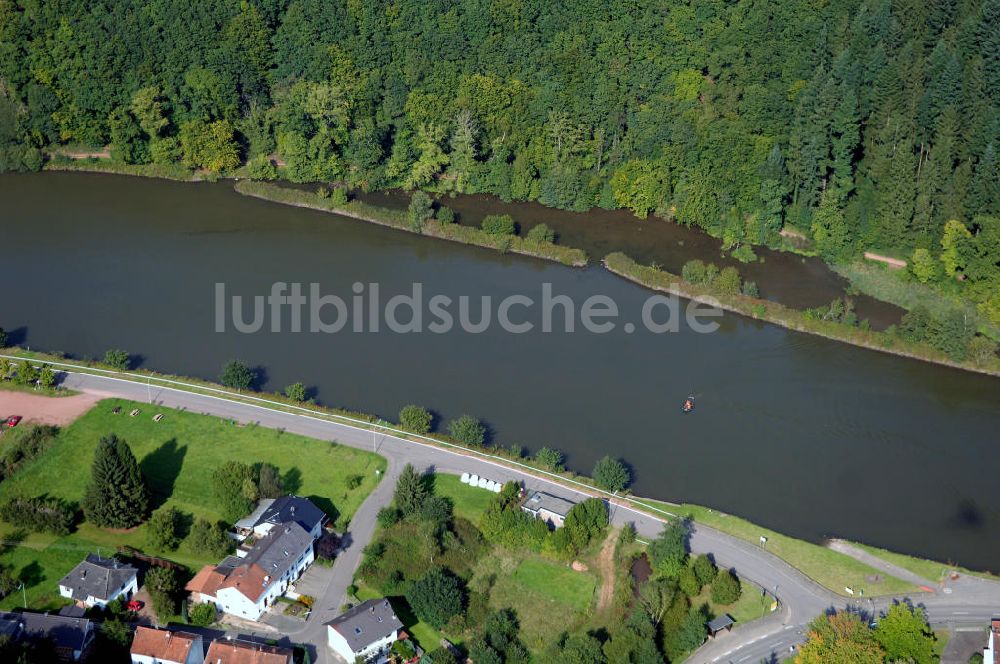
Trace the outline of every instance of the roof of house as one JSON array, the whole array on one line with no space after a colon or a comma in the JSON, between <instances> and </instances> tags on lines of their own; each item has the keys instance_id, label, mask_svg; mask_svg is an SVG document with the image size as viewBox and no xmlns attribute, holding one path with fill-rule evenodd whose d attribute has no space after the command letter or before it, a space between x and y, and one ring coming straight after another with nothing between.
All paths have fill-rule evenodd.
<instances>
[{"instance_id":1,"label":"roof of house","mask_svg":"<svg viewBox=\"0 0 1000 664\"><path fill-rule=\"evenodd\" d=\"M110 598L111 594L120 589L133 578L137 575L138 570L132 566L121 562L113 558L105 558L92 554L88 554L85 560L79 564L60 581L60 586L69 588L73 599L80 600L85 600L89 597L105 600Z\"/></svg>"},{"instance_id":2,"label":"roof of house","mask_svg":"<svg viewBox=\"0 0 1000 664\"><path fill-rule=\"evenodd\" d=\"M238 521L233 525L237 529L250 530L259 524L263 522L262 518L265 510L269 508L275 501L268 498L259 501L254 511L244 518Z\"/></svg>"},{"instance_id":3,"label":"roof of house","mask_svg":"<svg viewBox=\"0 0 1000 664\"><path fill-rule=\"evenodd\" d=\"M362 603L327 623L328 627L339 633L347 642L354 653L362 652L370 645L390 634L396 630L402 629L403 625L396 615L390 603L386 598L369 600Z\"/></svg>"},{"instance_id":4,"label":"roof of house","mask_svg":"<svg viewBox=\"0 0 1000 664\"><path fill-rule=\"evenodd\" d=\"M187 591L214 597L221 589L233 588L255 603L270 585L292 568L303 552L311 548L313 543L312 535L296 523L290 522L273 529L265 536L259 539L244 558L228 557L215 567L207 566L201 569L186 586Z\"/></svg>"},{"instance_id":5,"label":"roof of house","mask_svg":"<svg viewBox=\"0 0 1000 664\"><path fill-rule=\"evenodd\" d=\"M200 593L209 596L214 596L216 592L225 580L225 575L217 571L216 568L210 565L206 565L186 584L185 589L189 592Z\"/></svg>"},{"instance_id":6,"label":"roof of house","mask_svg":"<svg viewBox=\"0 0 1000 664\"><path fill-rule=\"evenodd\" d=\"M528 495L524 504L524 508L536 513L540 510L544 509L549 512L564 517L566 516L575 503L552 495L541 491L534 491Z\"/></svg>"},{"instance_id":7,"label":"roof of house","mask_svg":"<svg viewBox=\"0 0 1000 664\"><path fill-rule=\"evenodd\" d=\"M81 652L86 646L93 628L90 620L83 618L73 618L50 614L22 612L24 613L0 613L0 633L9 634L16 638L19 633L30 639L49 638L57 648Z\"/></svg>"},{"instance_id":8,"label":"roof of house","mask_svg":"<svg viewBox=\"0 0 1000 664\"><path fill-rule=\"evenodd\" d=\"M274 500L264 510L257 525L261 523L284 524L290 522L298 523L306 531L311 532L316 525L321 523L327 518L325 513L309 500L302 497L287 495Z\"/></svg>"},{"instance_id":9,"label":"roof of house","mask_svg":"<svg viewBox=\"0 0 1000 664\"><path fill-rule=\"evenodd\" d=\"M236 640L231 641L220 639L212 642L205 657L205 664L292 664L292 651L271 646Z\"/></svg>"},{"instance_id":10,"label":"roof of house","mask_svg":"<svg viewBox=\"0 0 1000 664\"><path fill-rule=\"evenodd\" d=\"M146 627L137 626L130 651L134 655L141 655L154 658L164 662L186 662L189 654L194 647L201 648L202 639L200 635L183 632L174 632Z\"/></svg>"}]
</instances>

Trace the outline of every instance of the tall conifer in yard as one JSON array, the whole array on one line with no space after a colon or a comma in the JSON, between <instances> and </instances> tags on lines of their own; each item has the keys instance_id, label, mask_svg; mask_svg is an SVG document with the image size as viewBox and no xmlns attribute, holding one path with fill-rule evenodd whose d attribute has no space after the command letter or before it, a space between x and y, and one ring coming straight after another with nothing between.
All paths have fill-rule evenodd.
<instances>
[{"instance_id":1,"label":"tall conifer in yard","mask_svg":"<svg viewBox=\"0 0 1000 664\"><path fill-rule=\"evenodd\" d=\"M83 509L87 520L100 527L117 528L130 528L140 524L149 512L149 494L135 457L126 442L111 434L102 438L96 449L92 469L92 477L83 501Z\"/></svg>"}]
</instances>

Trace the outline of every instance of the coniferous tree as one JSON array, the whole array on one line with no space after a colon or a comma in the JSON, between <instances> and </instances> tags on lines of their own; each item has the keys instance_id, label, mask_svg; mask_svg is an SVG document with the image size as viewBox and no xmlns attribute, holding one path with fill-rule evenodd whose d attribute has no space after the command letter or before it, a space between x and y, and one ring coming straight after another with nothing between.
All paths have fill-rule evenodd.
<instances>
[{"instance_id":1,"label":"coniferous tree","mask_svg":"<svg viewBox=\"0 0 1000 664\"><path fill-rule=\"evenodd\" d=\"M126 442L112 433L101 439L96 449L92 469L92 476L83 501L83 508L86 519L98 526L109 528L131 528L142 522L149 513L149 493L135 457Z\"/></svg>"}]
</instances>

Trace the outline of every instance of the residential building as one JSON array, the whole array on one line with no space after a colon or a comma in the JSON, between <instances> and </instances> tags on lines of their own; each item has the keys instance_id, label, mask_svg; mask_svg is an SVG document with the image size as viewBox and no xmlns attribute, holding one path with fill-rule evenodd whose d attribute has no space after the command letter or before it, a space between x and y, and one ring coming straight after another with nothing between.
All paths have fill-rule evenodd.
<instances>
[{"instance_id":1,"label":"residential building","mask_svg":"<svg viewBox=\"0 0 1000 664\"><path fill-rule=\"evenodd\" d=\"M255 510L249 515L235 524L235 532L238 540L242 541L250 537L256 538L263 537L275 527L292 522L296 523L312 535L313 539L319 539L328 520L327 515L311 501L301 497L288 495L275 499L264 499L259 502Z\"/></svg>"},{"instance_id":2,"label":"residential building","mask_svg":"<svg viewBox=\"0 0 1000 664\"><path fill-rule=\"evenodd\" d=\"M293 664L293 654L292 650L238 640L218 639L211 643L205 658L206 664Z\"/></svg>"},{"instance_id":3,"label":"residential building","mask_svg":"<svg viewBox=\"0 0 1000 664\"><path fill-rule=\"evenodd\" d=\"M250 620L257 620L273 604L274 600L284 594L291 583L297 580L314 559L313 537L297 523L291 522L272 529L254 544L244 557L229 556L218 565L205 567L185 586L196 602L212 602L220 611Z\"/></svg>"},{"instance_id":4,"label":"residential building","mask_svg":"<svg viewBox=\"0 0 1000 664\"><path fill-rule=\"evenodd\" d=\"M65 661L76 662L83 661L90 653L95 637L95 625L88 619L67 617L58 615L26 612L20 613L10 613L0 612L0 634L8 637L15 642L25 639L29 641L50 640L58 656Z\"/></svg>"},{"instance_id":5,"label":"residential building","mask_svg":"<svg viewBox=\"0 0 1000 664\"><path fill-rule=\"evenodd\" d=\"M327 623L329 648L342 660L352 664L358 659L380 661L394 642L399 638L399 633L403 626L387 599L381 598L364 602Z\"/></svg>"},{"instance_id":6,"label":"residential building","mask_svg":"<svg viewBox=\"0 0 1000 664\"><path fill-rule=\"evenodd\" d=\"M988 642L983 654L983 664L1000 664L1000 617L992 619L988 636Z\"/></svg>"},{"instance_id":7,"label":"residential building","mask_svg":"<svg viewBox=\"0 0 1000 664\"><path fill-rule=\"evenodd\" d=\"M204 649L202 637L196 634L157 629L141 626L137 626L130 651L132 664L204 664Z\"/></svg>"},{"instance_id":8,"label":"residential building","mask_svg":"<svg viewBox=\"0 0 1000 664\"><path fill-rule=\"evenodd\" d=\"M90 554L59 582L60 596L73 600L79 605L87 607L96 607L104 608L108 602L118 598L128 601L138 590L138 569L113 558L103 558L98 555Z\"/></svg>"},{"instance_id":9,"label":"residential building","mask_svg":"<svg viewBox=\"0 0 1000 664\"><path fill-rule=\"evenodd\" d=\"M562 527L566 517L575 503L540 491L534 491L529 494L522 505L522 509L533 516L542 519L552 528Z\"/></svg>"}]
</instances>

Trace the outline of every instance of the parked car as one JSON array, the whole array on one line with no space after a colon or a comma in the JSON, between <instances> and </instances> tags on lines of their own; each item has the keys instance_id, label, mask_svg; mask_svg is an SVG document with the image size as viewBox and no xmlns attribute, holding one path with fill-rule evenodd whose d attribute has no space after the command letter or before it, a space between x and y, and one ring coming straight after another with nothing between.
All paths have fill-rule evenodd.
<instances>
[{"instance_id":1,"label":"parked car","mask_svg":"<svg viewBox=\"0 0 1000 664\"><path fill-rule=\"evenodd\" d=\"M7 427L11 428L15 427L19 424L23 417L19 415L14 415L9 417L8 417L5 423Z\"/></svg>"}]
</instances>

